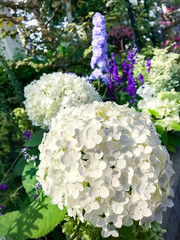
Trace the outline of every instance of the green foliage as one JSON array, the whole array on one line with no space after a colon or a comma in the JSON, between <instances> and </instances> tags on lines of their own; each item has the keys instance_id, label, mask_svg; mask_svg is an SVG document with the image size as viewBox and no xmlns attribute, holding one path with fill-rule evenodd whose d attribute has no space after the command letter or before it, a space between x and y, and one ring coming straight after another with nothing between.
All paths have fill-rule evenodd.
<instances>
[{"instance_id":1,"label":"green foliage","mask_svg":"<svg viewBox=\"0 0 180 240\"><path fill-rule=\"evenodd\" d=\"M24 146L29 147L34 147L38 146L41 142L44 134L44 130L40 129L42 130L37 131L34 135L32 135L28 141L24 144Z\"/></svg>"},{"instance_id":2,"label":"green foliage","mask_svg":"<svg viewBox=\"0 0 180 240\"><path fill-rule=\"evenodd\" d=\"M26 208L24 212L20 213L20 211L16 211L5 214L1 216L0 221L0 225L4 227L0 227L0 235L4 234L9 237L15 240L23 239L24 240L31 238L38 238L44 236L48 233L52 231L64 218L65 217L66 209L60 210L59 209L57 205L53 205L50 203L50 199L49 197L45 197L43 193L41 193L38 198L37 200L36 200L30 205Z\"/></svg>"},{"instance_id":3,"label":"green foliage","mask_svg":"<svg viewBox=\"0 0 180 240\"><path fill-rule=\"evenodd\" d=\"M136 77L137 75L141 73L144 77L145 82L149 84L153 87L155 88L156 92L169 91L173 90L174 89L179 92L180 88L180 56L178 53L168 52L168 48L162 49L155 48L153 52L153 56L151 60L151 67L150 74L147 73L146 69L146 65L145 61L146 57L142 55L139 55L137 61L137 65L135 66L134 73Z\"/></svg>"},{"instance_id":4,"label":"green foliage","mask_svg":"<svg viewBox=\"0 0 180 240\"><path fill-rule=\"evenodd\" d=\"M100 240L104 239L101 235L101 228L97 228L93 226L90 222L86 222L86 221L82 223L79 219L74 220L73 218L67 217L65 218L66 222L65 222L62 227L62 231L66 234L66 238L67 240L72 239L79 240L77 239L88 240ZM127 240L157 240L163 240L162 234L166 231L162 229L161 229L160 225L156 222L152 223L151 227L148 227L144 225L140 226L139 226L138 222L134 222L132 226L129 227L123 226L119 229L118 228L119 235L118 239ZM111 236L105 239L110 240L116 239Z\"/></svg>"},{"instance_id":5,"label":"green foliage","mask_svg":"<svg viewBox=\"0 0 180 240\"><path fill-rule=\"evenodd\" d=\"M16 108L12 111L11 115L13 119L18 126L22 134L23 133L28 129L31 130L33 129L33 127L30 120L29 120L27 115L26 110L25 110L22 108Z\"/></svg>"},{"instance_id":6,"label":"green foliage","mask_svg":"<svg viewBox=\"0 0 180 240\"><path fill-rule=\"evenodd\" d=\"M36 193L35 186L37 182L36 177L36 173L38 169L39 168L35 167L33 162L28 162L30 163L26 163L26 164L23 171L22 176L22 181L23 187L24 187L26 192L32 202L34 199L34 197Z\"/></svg>"},{"instance_id":7,"label":"green foliage","mask_svg":"<svg viewBox=\"0 0 180 240\"><path fill-rule=\"evenodd\" d=\"M157 134L158 132L161 136L160 138L162 142L162 144L164 144L169 152L176 152L176 147L179 146L180 146L180 137L179 132L172 131L170 132L166 132L166 131L162 126L158 125L156 127Z\"/></svg>"}]
</instances>

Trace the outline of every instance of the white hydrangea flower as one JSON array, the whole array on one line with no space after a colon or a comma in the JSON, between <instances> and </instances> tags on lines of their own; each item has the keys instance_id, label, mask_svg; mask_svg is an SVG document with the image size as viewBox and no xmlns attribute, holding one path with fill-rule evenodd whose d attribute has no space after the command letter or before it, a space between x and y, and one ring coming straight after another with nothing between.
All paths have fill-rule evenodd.
<instances>
[{"instance_id":1,"label":"white hydrangea flower","mask_svg":"<svg viewBox=\"0 0 180 240\"><path fill-rule=\"evenodd\" d=\"M49 127L52 119L63 108L75 106L83 104L87 104L92 102L96 100L97 101L102 101L98 93L91 84L87 82L82 78L79 77L74 74L70 74L58 72L50 74L43 74L40 79L32 82L32 83L25 87L24 91L26 99L24 103L27 111L28 116L34 125L39 126L43 128Z\"/></svg>"},{"instance_id":2,"label":"white hydrangea flower","mask_svg":"<svg viewBox=\"0 0 180 240\"><path fill-rule=\"evenodd\" d=\"M77 214L81 221L87 220L97 227L102 227L102 236L107 237L111 235L118 238L118 233L117 228L121 228L122 225L129 226L133 223L133 220L137 220L142 224L149 224L156 219L161 221L162 213L167 207L171 207L173 203L167 196L174 194L171 185L171 177L174 173L168 152L164 146L162 146L154 125L148 116L124 105L120 106L115 103L109 102L98 102L96 101L91 104L83 105L77 107L67 108L53 119L49 133L45 135L43 140L39 147L41 160L37 174L37 179L41 183L45 194L51 197L52 204L57 204L61 210L65 204L69 215L75 218Z\"/></svg>"},{"instance_id":3,"label":"white hydrangea flower","mask_svg":"<svg viewBox=\"0 0 180 240\"><path fill-rule=\"evenodd\" d=\"M156 92L154 88L151 86L145 83L145 84L142 85L144 86L140 86L137 90L137 94L143 98L144 99L145 99L149 98L154 97L156 96Z\"/></svg>"}]
</instances>

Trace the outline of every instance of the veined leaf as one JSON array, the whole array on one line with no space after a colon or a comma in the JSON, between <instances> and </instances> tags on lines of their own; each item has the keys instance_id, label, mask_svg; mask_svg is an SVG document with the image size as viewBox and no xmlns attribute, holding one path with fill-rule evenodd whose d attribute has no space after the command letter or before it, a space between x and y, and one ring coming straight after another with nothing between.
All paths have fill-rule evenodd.
<instances>
[{"instance_id":1,"label":"veined leaf","mask_svg":"<svg viewBox=\"0 0 180 240\"><path fill-rule=\"evenodd\" d=\"M10 212L5 214L1 216L0 221L0 235L1 237L4 233L5 237L9 231L10 228L15 220L21 216L21 215L20 211L12 211L14 212Z\"/></svg>"},{"instance_id":2,"label":"veined leaf","mask_svg":"<svg viewBox=\"0 0 180 240\"><path fill-rule=\"evenodd\" d=\"M60 210L57 205L53 205L49 202L51 201L50 197L45 197L42 191L41 193L37 200L35 200L32 204L27 207L25 211L24 211L21 215L19 211L15 211L1 216L0 221L0 226L4 226L0 228L0 235L4 234L14 240L25 240L31 238L38 238L44 236L50 232L64 219L66 211L65 206L63 210Z\"/></svg>"}]
</instances>

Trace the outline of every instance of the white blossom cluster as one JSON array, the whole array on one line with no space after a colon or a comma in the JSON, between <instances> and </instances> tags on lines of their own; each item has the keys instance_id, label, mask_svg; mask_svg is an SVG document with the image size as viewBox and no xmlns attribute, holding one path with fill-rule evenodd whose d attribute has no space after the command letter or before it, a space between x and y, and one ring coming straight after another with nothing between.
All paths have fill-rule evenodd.
<instances>
[{"instance_id":1,"label":"white blossom cluster","mask_svg":"<svg viewBox=\"0 0 180 240\"><path fill-rule=\"evenodd\" d=\"M173 191L171 185L171 177L174 173L168 152L164 146L162 146L154 125L148 116L124 105L121 106L111 102L98 102L96 101L91 104L66 109L59 115L53 119L50 131L44 137L42 142L39 147L41 160L37 174L37 179L41 183L45 194L52 198L51 203L57 204L61 210L64 204L67 209L68 215L74 217L78 216L81 221L87 220L97 227L102 227L102 236L107 237L111 235L118 238L118 233L117 228L121 228L122 225L130 226L134 220L140 223L149 225L155 219L160 222L162 221L162 211L166 211L167 207L172 207L173 203L167 196L173 196Z\"/></svg>"},{"instance_id":2,"label":"white blossom cluster","mask_svg":"<svg viewBox=\"0 0 180 240\"><path fill-rule=\"evenodd\" d=\"M69 107L90 103L94 101L102 101L98 93L91 84L87 82L82 78L79 77L74 74L70 74L66 73L57 72L50 74L43 74L39 80L35 80L24 89L26 101L24 102L28 116L34 125L39 126L43 128L50 127L51 119L56 116L56 114L64 108Z\"/></svg>"},{"instance_id":3,"label":"white blossom cluster","mask_svg":"<svg viewBox=\"0 0 180 240\"><path fill-rule=\"evenodd\" d=\"M179 117L180 109L180 93L178 92L173 91L169 92L161 92L157 94L156 94L154 89L149 85L148 84L144 84L144 86L139 88L137 91L138 95L142 97L143 99L138 102L138 108L142 110L145 114L151 115L152 113L151 112L152 110L156 112L156 119L155 123L156 125L160 125L164 128L169 131L173 130L173 123L175 123L180 124L180 115Z\"/></svg>"}]
</instances>

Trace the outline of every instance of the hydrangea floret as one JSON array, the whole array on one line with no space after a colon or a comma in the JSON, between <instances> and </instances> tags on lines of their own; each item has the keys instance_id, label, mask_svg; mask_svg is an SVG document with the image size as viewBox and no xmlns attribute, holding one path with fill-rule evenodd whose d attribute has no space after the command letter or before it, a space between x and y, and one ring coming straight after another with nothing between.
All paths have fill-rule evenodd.
<instances>
[{"instance_id":1,"label":"hydrangea floret","mask_svg":"<svg viewBox=\"0 0 180 240\"><path fill-rule=\"evenodd\" d=\"M34 125L44 128L50 127L51 119L56 116L57 113L62 109L67 107L76 106L93 102L94 101L102 101L98 93L92 85L84 80L84 78L79 77L75 75L59 72L50 74L43 74L39 80L35 80L24 89L26 99L24 103L27 111L28 116Z\"/></svg>"},{"instance_id":2,"label":"hydrangea floret","mask_svg":"<svg viewBox=\"0 0 180 240\"><path fill-rule=\"evenodd\" d=\"M130 226L134 220L140 223L149 225L155 219L160 222L162 221L162 212L166 211L167 207L172 207L173 203L168 197L173 195L173 191L171 185L171 177L174 173L168 152L164 146L162 146L159 136L156 132L154 124L146 114L138 112L133 108L128 108L127 105L118 105L112 102L96 102L86 105L82 105L78 107L67 108L53 119L50 131L45 135L39 147L41 160L37 174L37 179L40 183L46 195L51 196L51 204L57 204L61 210L65 204L69 216L74 217L78 216L82 222L85 220L90 222L96 227L102 227L102 236L107 237L111 235L118 238L118 233L117 228L121 228L121 225Z\"/></svg>"}]
</instances>

